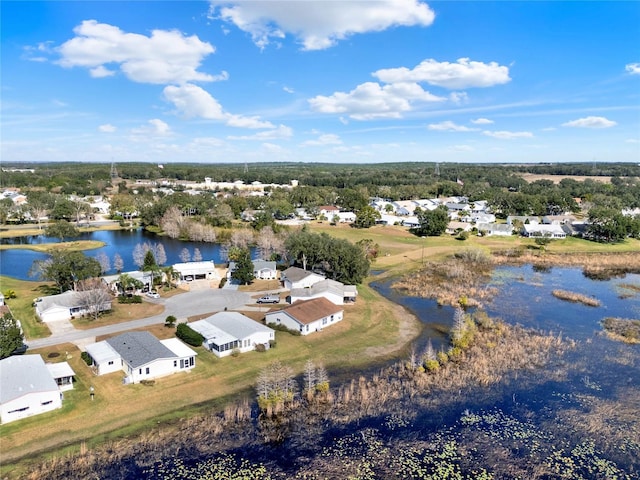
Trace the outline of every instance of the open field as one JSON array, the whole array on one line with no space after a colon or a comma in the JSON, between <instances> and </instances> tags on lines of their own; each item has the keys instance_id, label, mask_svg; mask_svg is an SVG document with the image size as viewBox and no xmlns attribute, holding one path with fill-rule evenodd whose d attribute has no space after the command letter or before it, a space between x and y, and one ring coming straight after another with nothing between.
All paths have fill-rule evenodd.
<instances>
[{"instance_id":1,"label":"open field","mask_svg":"<svg viewBox=\"0 0 640 480\"><path fill-rule=\"evenodd\" d=\"M68 251L81 251L95 249L103 247L105 243L101 241L89 240L82 240L78 241L71 241L59 243L41 244L34 244L12 245L4 244L0 245L0 250L17 249L26 249L44 253L63 250Z\"/></svg>"},{"instance_id":2,"label":"open field","mask_svg":"<svg viewBox=\"0 0 640 480\"><path fill-rule=\"evenodd\" d=\"M36 224L7 225L3 225L0 229L0 238L9 238L13 237L37 235L43 234L46 225L44 222L40 227ZM81 227L77 228L81 232L89 232L105 230L119 230L123 228L117 223L97 226Z\"/></svg>"},{"instance_id":3,"label":"open field","mask_svg":"<svg viewBox=\"0 0 640 480\"><path fill-rule=\"evenodd\" d=\"M558 184L564 179L571 179L580 182L582 182L587 179L608 184L611 183L611 176L594 176L572 175L561 175L543 174L521 173L520 176L529 183L539 180L551 180L554 184Z\"/></svg>"}]
</instances>

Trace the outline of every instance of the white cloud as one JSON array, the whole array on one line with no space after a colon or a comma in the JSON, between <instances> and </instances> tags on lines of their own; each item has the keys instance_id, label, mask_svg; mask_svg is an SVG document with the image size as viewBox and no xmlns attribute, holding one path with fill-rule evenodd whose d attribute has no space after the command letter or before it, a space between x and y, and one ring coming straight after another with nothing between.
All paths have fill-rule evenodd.
<instances>
[{"instance_id":1,"label":"white cloud","mask_svg":"<svg viewBox=\"0 0 640 480\"><path fill-rule=\"evenodd\" d=\"M639 139L631 138L626 140L625 139L625 143L636 144L640 143L640 141Z\"/></svg>"},{"instance_id":2,"label":"white cloud","mask_svg":"<svg viewBox=\"0 0 640 480\"><path fill-rule=\"evenodd\" d=\"M330 96L317 96L307 101L313 110L323 113L334 113L345 114L354 119L363 120L368 120L380 118L400 118L402 113L412 110L412 102L437 102L445 100L426 91L419 85L415 83L399 83L383 86L374 82L367 82L358 86L349 93L337 92Z\"/></svg>"},{"instance_id":3,"label":"white cloud","mask_svg":"<svg viewBox=\"0 0 640 480\"><path fill-rule=\"evenodd\" d=\"M474 151L474 148L468 145L455 145L448 148L449 151L458 152L469 152Z\"/></svg>"},{"instance_id":4,"label":"white cloud","mask_svg":"<svg viewBox=\"0 0 640 480\"><path fill-rule=\"evenodd\" d=\"M337 42L355 34L383 31L390 28L400 26L430 26L436 16L428 5L418 0L334 1L298 1L276 2L258 1L248 2L215 0L210 2L210 15L233 24L238 28L250 34L255 44L261 48L267 47L273 40L277 42L289 34L295 36L302 45L304 50L320 50L334 46Z\"/></svg>"},{"instance_id":5,"label":"white cloud","mask_svg":"<svg viewBox=\"0 0 640 480\"><path fill-rule=\"evenodd\" d=\"M108 69L102 65L98 66L89 70L91 77L96 78L103 78L111 76L114 76L116 72Z\"/></svg>"},{"instance_id":6,"label":"white cloud","mask_svg":"<svg viewBox=\"0 0 640 480\"><path fill-rule=\"evenodd\" d=\"M215 98L206 91L200 87L192 84L185 84L180 86L168 85L163 91L165 99L173 104L176 108L178 112L188 118L200 118L223 121L228 125L233 127L248 128L274 128L273 124L269 122L260 120L259 117L246 117L239 115L230 114L223 111L222 107Z\"/></svg>"},{"instance_id":7,"label":"white cloud","mask_svg":"<svg viewBox=\"0 0 640 480\"><path fill-rule=\"evenodd\" d=\"M456 63L438 62L433 59L424 60L412 70L405 67L382 69L374 72L373 76L386 83L407 82L424 82L449 89L463 89L475 87L487 87L507 83L511 80L509 76L509 67L501 66L494 62L486 63L471 61L467 58L459 58Z\"/></svg>"},{"instance_id":8,"label":"white cloud","mask_svg":"<svg viewBox=\"0 0 640 480\"><path fill-rule=\"evenodd\" d=\"M455 104L463 104L468 102L469 101L468 94L465 92L452 92L449 96L450 100Z\"/></svg>"},{"instance_id":9,"label":"white cloud","mask_svg":"<svg viewBox=\"0 0 640 480\"><path fill-rule=\"evenodd\" d=\"M284 125L279 125L278 127L251 135L243 136L229 136L228 138L232 140L243 140L262 141L271 140L288 139L293 136L293 131L291 128Z\"/></svg>"},{"instance_id":10,"label":"white cloud","mask_svg":"<svg viewBox=\"0 0 640 480\"><path fill-rule=\"evenodd\" d=\"M110 124L103 124L98 127L98 130L101 132L108 133L112 133L116 131L117 129L116 127Z\"/></svg>"},{"instance_id":11,"label":"white cloud","mask_svg":"<svg viewBox=\"0 0 640 480\"><path fill-rule=\"evenodd\" d=\"M609 120L604 117L590 116L563 123L562 126L566 127L589 128L597 129L613 127L618 123L614 121Z\"/></svg>"},{"instance_id":12,"label":"white cloud","mask_svg":"<svg viewBox=\"0 0 640 480\"><path fill-rule=\"evenodd\" d=\"M495 121L485 118L477 118L470 121L474 124L481 125L493 124L494 122Z\"/></svg>"},{"instance_id":13,"label":"white cloud","mask_svg":"<svg viewBox=\"0 0 640 480\"><path fill-rule=\"evenodd\" d=\"M62 44L57 50L61 57L58 63L65 67L84 67L89 69L92 76L105 76L114 72L106 65L117 65L127 78L135 82L157 84L182 83L190 81L211 81L227 78L224 72L218 77L197 71L204 57L216 51L212 45L202 41L196 35L188 37L175 30L153 30L150 36L124 32L117 27L92 20L86 20L74 29L75 37Z\"/></svg>"},{"instance_id":14,"label":"white cloud","mask_svg":"<svg viewBox=\"0 0 640 480\"><path fill-rule=\"evenodd\" d=\"M295 93L294 89L286 86L284 86L283 89L286 93L290 93L291 94Z\"/></svg>"},{"instance_id":15,"label":"white cloud","mask_svg":"<svg viewBox=\"0 0 640 480\"><path fill-rule=\"evenodd\" d=\"M342 141L338 135L332 134L324 134L319 136L316 140L311 140L307 141L302 144L304 146L316 146L337 145L341 145Z\"/></svg>"},{"instance_id":16,"label":"white cloud","mask_svg":"<svg viewBox=\"0 0 640 480\"><path fill-rule=\"evenodd\" d=\"M470 128L462 125L458 125L451 121L444 121L442 122L428 125L428 130L443 131L448 131L463 132L476 131L477 129Z\"/></svg>"},{"instance_id":17,"label":"white cloud","mask_svg":"<svg viewBox=\"0 0 640 480\"><path fill-rule=\"evenodd\" d=\"M640 63L630 63L625 66L625 70L631 74L640 75Z\"/></svg>"},{"instance_id":18,"label":"white cloud","mask_svg":"<svg viewBox=\"0 0 640 480\"><path fill-rule=\"evenodd\" d=\"M138 128L132 129L132 133L135 135L143 135L164 136L172 134L170 126L165 122L159 119L150 119L147 125L144 125Z\"/></svg>"},{"instance_id":19,"label":"white cloud","mask_svg":"<svg viewBox=\"0 0 640 480\"><path fill-rule=\"evenodd\" d=\"M524 131L519 132L501 131L483 131L484 135L499 139L504 139L525 138L529 138L533 137L533 133Z\"/></svg>"}]
</instances>

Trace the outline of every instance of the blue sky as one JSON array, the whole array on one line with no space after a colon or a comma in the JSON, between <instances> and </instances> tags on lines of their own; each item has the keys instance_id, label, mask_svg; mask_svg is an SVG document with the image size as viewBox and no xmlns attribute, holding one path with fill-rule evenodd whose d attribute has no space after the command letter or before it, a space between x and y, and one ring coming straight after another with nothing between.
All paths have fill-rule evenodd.
<instances>
[{"instance_id":1,"label":"blue sky","mask_svg":"<svg viewBox=\"0 0 640 480\"><path fill-rule=\"evenodd\" d=\"M353 1L324 0L197 2L1 1L0 155L3 162L39 161L247 163L273 161L360 163L411 161L446 162L640 162L640 2L548 2L474 1L421 2L417 0Z\"/></svg>"}]
</instances>

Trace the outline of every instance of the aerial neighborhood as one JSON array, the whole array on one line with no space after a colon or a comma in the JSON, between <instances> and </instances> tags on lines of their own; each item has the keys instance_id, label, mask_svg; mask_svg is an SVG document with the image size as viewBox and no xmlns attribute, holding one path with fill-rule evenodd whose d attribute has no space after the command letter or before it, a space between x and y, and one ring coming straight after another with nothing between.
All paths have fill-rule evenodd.
<instances>
[{"instance_id":1,"label":"aerial neighborhood","mask_svg":"<svg viewBox=\"0 0 640 480\"><path fill-rule=\"evenodd\" d=\"M285 183L235 182L217 181L208 176L199 181L118 177L112 165L112 185L118 186L95 194L54 194L8 186L0 192L4 224L34 224L38 234L59 239L61 246L79 235L78 228L114 228L132 232L141 227L163 235L112 254L54 250L46 261L36 260L31 270L53 285L34 297L31 305L33 317L52 332L52 338L71 339L83 360L83 377L117 376L125 389L130 384L149 384L176 373L188 378L206 355L226 363L241 355L271 351L277 344L277 335L289 334L311 339L350 321L350 311L358 302L358 289L381 248L371 239L356 244L308 232L310 225L336 229L376 229L410 233L421 239L446 234L464 242L471 235L534 238L540 245L574 236L586 238L611 234L594 228L599 219L587 213L583 197L567 197L540 213L531 208L510 208L499 195L492 199L466 194L461 180L445 182L436 177L436 195L406 199L393 194L365 196L354 190L335 197L332 203L295 179ZM61 408L78 372L65 363L73 354L50 357L29 353L45 340L26 339L17 317L14 328L20 341L0 362L1 372L0 422L5 423ZM156 308L148 323L137 328L113 325L98 336L79 333L96 322L105 327L115 309ZM203 247L166 252L162 239ZM220 244L220 257L205 255L199 250L208 244ZM638 218L640 210L627 207L615 213L623 218ZM13 317L3 297L3 314ZM19 171L20 176L36 175L30 171ZM158 331L150 328L153 324L167 327ZM515 187L506 194L517 196Z\"/></svg>"}]
</instances>

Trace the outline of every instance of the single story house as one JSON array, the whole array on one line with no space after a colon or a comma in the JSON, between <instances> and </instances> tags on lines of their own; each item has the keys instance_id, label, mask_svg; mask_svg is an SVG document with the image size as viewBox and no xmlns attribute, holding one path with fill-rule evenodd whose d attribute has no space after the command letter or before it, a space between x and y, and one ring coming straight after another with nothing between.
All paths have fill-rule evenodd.
<instances>
[{"instance_id":1,"label":"single story house","mask_svg":"<svg viewBox=\"0 0 640 480\"><path fill-rule=\"evenodd\" d=\"M71 367L67 362L59 362L57 363L47 363L46 366L49 372L56 383L60 391L65 391L74 389L73 381L73 377L75 376L75 373Z\"/></svg>"},{"instance_id":2,"label":"single story house","mask_svg":"<svg viewBox=\"0 0 640 480\"><path fill-rule=\"evenodd\" d=\"M119 370L125 371L126 376L122 382L127 383L138 383L142 380L150 380L182 371L188 371L195 366L195 357L197 353L179 340L175 338L160 341L147 331L132 331L87 346L86 351L92 359L94 371L99 375Z\"/></svg>"},{"instance_id":3,"label":"single story house","mask_svg":"<svg viewBox=\"0 0 640 480\"><path fill-rule=\"evenodd\" d=\"M89 313L90 308L94 308L94 305L88 306L86 301L82 299L84 294L90 295L90 292L82 292L68 291L61 294L37 298L35 301L35 307L36 313L43 323L59 320L68 320L76 316L80 316ZM97 306L100 312L110 310L113 306L110 298Z\"/></svg>"},{"instance_id":4,"label":"single story house","mask_svg":"<svg viewBox=\"0 0 640 480\"><path fill-rule=\"evenodd\" d=\"M561 225L555 224L525 224L522 228L522 232L523 236L530 237L548 237L554 239L562 239L566 238L567 233L563 230Z\"/></svg>"},{"instance_id":5,"label":"single story house","mask_svg":"<svg viewBox=\"0 0 640 480\"><path fill-rule=\"evenodd\" d=\"M173 268L179 275L181 280L183 280L187 277L190 277L195 280L202 279L210 280L219 279L219 277L213 261L199 261L197 262L187 262L174 264Z\"/></svg>"},{"instance_id":6,"label":"single story house","mask_svg":"<svg viewBox=\"0 0 640 480\"><path fill-rule=\"evenodd\" d=\"M242 353L254 350L257 345L262 345L268 350L271 340L275 340L275 334L274 330L237 312L224 312L217 313L204 319L189 323L189 327L204 336L203 346L219 357L229 356L236 348Z\"/></svg>"},{"instance_id":7,"label":"single story house","mask_svg":"<svg viewBox=\"0 0 640 480\"><path fill-rule=\"evenodd\" d=\"M324 216L327 220L332 221L334 216L338 214L340 210L339 209L338 207L329 205L325 205L323 206L319 206L317 207L319 215L320 216Z\"/></svg>"},{"instance_id":8,"label":"single story house","mask_svg":"<svg viewBox=\"0 0 640 480\"><path fill-rule=\"evenodd\" d=\"M476 227L479 233L482 233L488 236L494 235L501 236L512 236L514 227L510 224L492 223L477 223Z\"/></svg>"},{"instance_id":9,"label":"single story house","mask_svg":"<svg viewBox=\"0 0 640 480\"><path fill-rule=\"evenodd\" d=\"M450 221L446 228L445 233L451 234L455 234L460 231L464 231L466 232L472 230L473 226L470 223L461 221Z\"/></svg>"},{"instance_id":10,"label":"single story house","mask_svg":"<svg viewBox=\"0 0 640 480\"><path fill-rule=\"evenodd\" d=\"M518 221L522 223L523 224L539 224L541 219L537 216L523 216L511 215L507 217L506 222L509 225L513 225L514 222Z\"/></svg>"},{"instance_id":11,"label":"single story house","mask_svg":"<svg viewBox=\"0 0 640 480\"><path fill-rule=\"evenodd\" d=\"M288 307L281 310L268 312L265 316L265 320L267 324L283 325L290 329L299 331L303 335L307 335L314 332L319 331L340 321L343 320L344 310L323 297L302 301L298 301Z\"/></svg>"},{"instance_id":12,"label":"single story house","mask_svg":"<svg viewBox=\"0 0 640 480\"><path fill-rule=\"evenodd\" d=\"M355 222L356 218L356 214L353 212L348 211L346 212L339 212L333 216L335 217L337 215L338 219L339 217L338 223L351 223ZM329 219L333 221L333 218Z\"/></svg>"},{"instance_id":13,"label":"single story house","mask_svg":"<svg viewBox=\"0 0 640 480\"><path fill-rule=\"evenodd\" d=\"M355 285L346 285L337 281L329 279L325 279L312 285L310 288L295 288L291 290L288 302L292 304L299 300L307 300L315 298L326 298L336 305L342 305L346 302L354 302L357 295L357 290Z\"/></svg>"},{"instance_id":14,"label":"single story house","mask_svg":"<svg viewBox=\"0 0 640 480\"><path fill-rule=\"evenodd\" d=\"M63 395L41 356L37 355L24 355L20 356L11 356L0 360L0 423L7 423L54 410L62 407Z\"/></svg>"},{"instance_id":15,"label":"single story house","mask_svg":"<svg viewBox=\"0 0 640 480\"><path fill-rule=\"evenodd\" d=\"M573 215L547 215L542 218L542 224L552 224L559 225L570 224L576 222L577 218Z\"/></svg>"},{"instance_id":16,"label":"single story house","mask_svg":"<svg viewBox=\"0 0 640 480\"><path fill-rule=\"evenodd\" d=\"M125 293L120 283L120 276L124 274L142 283L142 288L136 291L135 293L139 293L142 291L148 291L152 289L152 282L153 278L151 273L135 270L136 271L122 272L121 274L107 275L102 277L103 281L107 284L114 293L119 294Z\"/></svg>"},{"instance_id":17,"label":"single story house","mask_svg":"<svg viewBox=\"0 0 640 480\"><path fill-rule=\"evenodd\" d=\"M255 278L260 279L278 279L278 273L275 261L253 260L253 273ZM236 268L236 262L231 261L229 264L229 268L227 272L227 279L230 280L232 275Z\"/></svg>"},{"instance_id":18,"label":"single story house","mask_svg":"<svg viewBox=\"0 0 640 480\"><path fill-rule=\"evenodd\" d=\"M281 280L284 287L288 289L303 288L308 288L317 283L325 279L326 278L322 275L296 267L289 267L281 273Z\"/></svg>"}]
</instances>

